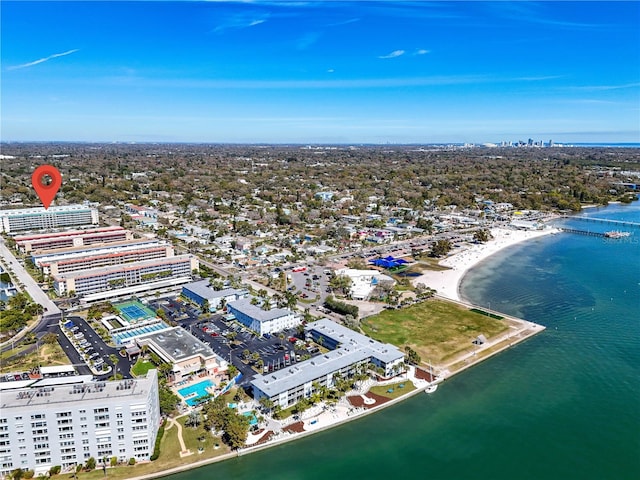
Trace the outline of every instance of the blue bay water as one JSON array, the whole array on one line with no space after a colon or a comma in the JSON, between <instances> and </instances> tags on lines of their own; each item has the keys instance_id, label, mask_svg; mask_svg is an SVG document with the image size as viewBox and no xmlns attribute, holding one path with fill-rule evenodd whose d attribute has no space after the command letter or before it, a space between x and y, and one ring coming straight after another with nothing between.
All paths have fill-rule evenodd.
<instances>
[{"instance_id":1,"label":"blue bay water","mask_svg":"<svg viewBox=\"0 0 640 480\"><path fill-rule=\"evenodd\" d=\"M546 325L545 332L445 382L433 395L421 394L375 415L278 447L172 476L172 480L202 480L211 478L248 479L406 478L459 479L640 479L640 228L636 228L630 238L613 240L564 233L540 238L512 247L477 266L463 279L462 295L472 302ZM640 203L625 206L619 205L585 211L584 215L640 222ZM574 228L585 226L588 222L568 221Z\"/></svg>"}]
</instances>

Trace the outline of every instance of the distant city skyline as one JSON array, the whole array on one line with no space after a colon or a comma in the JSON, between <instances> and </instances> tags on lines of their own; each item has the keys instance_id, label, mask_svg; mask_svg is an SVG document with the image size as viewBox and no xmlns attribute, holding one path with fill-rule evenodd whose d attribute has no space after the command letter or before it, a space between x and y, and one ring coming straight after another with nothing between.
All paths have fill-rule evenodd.
<instances>
[{"instance_id":1,"label":"distant city skyline","mask_svg":"<svg viewBox=\"0 0 640 480\"><path fill-rule=\"evenodd\" d=\"M1 141L281 143L469 143L533 141L564 143L640 142L640 2L278 2L274 1L134 2L6 2L2 2Z\"/></svg>"}]
</instances>

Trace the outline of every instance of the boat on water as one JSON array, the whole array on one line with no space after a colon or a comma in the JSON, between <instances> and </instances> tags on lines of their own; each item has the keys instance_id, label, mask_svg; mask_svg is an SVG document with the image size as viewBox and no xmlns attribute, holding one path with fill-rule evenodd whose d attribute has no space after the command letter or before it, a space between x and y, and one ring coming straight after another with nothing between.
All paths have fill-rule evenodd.
<instances>
[{"instance_id":1,"label":"boat on water","mask_svg":"<svg viewBox=\"0 0 640 480\"><path fill-rule=\"evenodd\" d=\"M431 381L425 389L425 393L432 393L436 391L438 386L437 382L436 384L437 377L434 373L432 364L429 361L429 369L430 379Z\"/></svg>"},{"instance_id":2,"label":"boat on water","mask_svg":"<svg viewBox=\"0 0 640 480\"><path fill-rule=\"evenodd\" d=\"M605 237L610 238L616 239L619 238L624 238L630 236L630 232L622 231L609 231L604 233Z\"/></svg>"}]
</instances>

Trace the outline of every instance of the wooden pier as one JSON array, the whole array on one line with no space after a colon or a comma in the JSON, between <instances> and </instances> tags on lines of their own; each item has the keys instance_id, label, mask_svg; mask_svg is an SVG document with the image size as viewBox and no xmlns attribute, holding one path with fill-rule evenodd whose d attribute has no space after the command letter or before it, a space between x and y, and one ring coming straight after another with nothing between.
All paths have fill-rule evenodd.
<instances>
[{"instance_id":1,"label":"wooden pier","mask_svg":"<svg viewBox=\"0 0 640 480\"><path fill-rule=\"evenodd\" d=\"M582 216L574 216L566 215L561 218L576 220L595 223L608 224L620 227L640 228L640 223L627 221L608 219L599 218Z\"/></svg>"},{"instance_id":2,"label":"wooden pier","mask_svg":"<svg viewBox=\"0 0 640 480\"><path fill-rule=\"evenodd\" d=\"M594 232L586 230L574 229L561 227L560 229L563 233L564 232L583 235L604 238L607 237L606 233Z\"/></svg>"}]
</instances>

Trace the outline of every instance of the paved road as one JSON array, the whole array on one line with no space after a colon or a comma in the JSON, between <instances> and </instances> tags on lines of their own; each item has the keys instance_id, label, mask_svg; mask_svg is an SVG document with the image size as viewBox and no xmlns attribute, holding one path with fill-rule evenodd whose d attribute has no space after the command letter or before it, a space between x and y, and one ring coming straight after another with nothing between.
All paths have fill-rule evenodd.
<instances>
[{"instance_id":1,"label":"paved road","mask_svg":"<svg viewBox=\"0 0 640 480\"><path fill-rule=\"evenodd\" d=\"M42 305L45 310L42 318L50 316L55 317L61 315L61 311L47 295L38 285L19 262L10 250L5 244L4 239L0 238L0 255L6 266L12 270L12 277L16 279L23 284L25 289L36 303Z\"/></svg>"}]
</instances>

